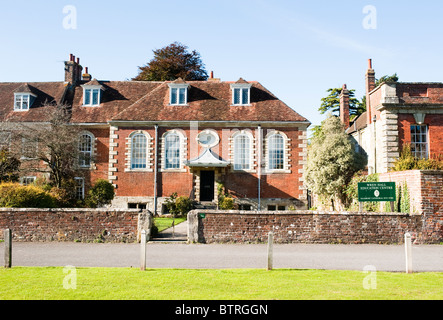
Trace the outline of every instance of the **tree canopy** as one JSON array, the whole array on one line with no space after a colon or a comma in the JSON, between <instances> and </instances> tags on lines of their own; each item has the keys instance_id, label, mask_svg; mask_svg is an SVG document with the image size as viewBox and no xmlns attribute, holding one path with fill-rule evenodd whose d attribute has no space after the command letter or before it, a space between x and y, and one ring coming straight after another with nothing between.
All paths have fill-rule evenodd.
<instances>
[{"instance_id":1,"label":"tree canopy","mask_svg":"<svg viewBox=\"0 0 443 320\"><path fill-rule=\"evenodd\" d=\"M189 52L187 46L175 41L174 43L160 49L154 50L153 49L154 57L146 66L139 67L139 74L131 80L140 81L172 81L181 78L184 80L206 80L208 77L204 64L201 59L200 54L196 51Z\"/></svg>"},{"instance_id":2,"label":"tree canopy","mask_svg":"<svg viewBox=\"0 0 443 320\"><path fill-rule=\"evenodd\" d=\"M309 189L322 198L331 201L334 208L334 201L344 202L344 189L351 179L354 173L364 168L366 164L366 158L355 151L354 144L349 136L345 133L343 125L338 117L329 114L328 118L322 122L321 130L313 138L310 146L308 150L308 157L304 178Z\"/></svg>"}]
</instances>

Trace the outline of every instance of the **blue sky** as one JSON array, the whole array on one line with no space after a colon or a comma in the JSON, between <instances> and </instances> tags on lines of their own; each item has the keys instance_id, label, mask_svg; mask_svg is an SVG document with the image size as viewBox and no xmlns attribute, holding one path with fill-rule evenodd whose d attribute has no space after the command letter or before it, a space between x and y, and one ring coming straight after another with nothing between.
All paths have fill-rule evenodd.
<instances>
[{"instance_id":1,"label":"blue sky","mask_svg":"<svg viewBox=\"0 0 443 320\"><path fill-rule=\"evenodd\" d=\"M317 110L328 88L342 86L345 82L350 89L356 89L356 97L361 98L364 94L364 78L368 59L372 58L377 77L397 73L401 81L428 82L439 82L443 80L442 1L421 1L373 0L325 1L253 0L123 1L94 1L72 0L31 1L17 0L0 3L0 82L39 81L63 81L63 62L72 53L81 59L81 64L88 67L92 76L100 80L127 80L137 75L138 67L146 64L153 56L152 51L178 41L199 52L208 72L213 71L215 76L229 82L241 78L258 81L291 107L316 125L326 117ZM63 14L63 10L68 4L76 8L76 29L67 29L63 23L72 11ZM369 15L362 10L369 5L376 9L376 20L370 20L372 29L363 26Z\"/></svg>"}]
</instances>

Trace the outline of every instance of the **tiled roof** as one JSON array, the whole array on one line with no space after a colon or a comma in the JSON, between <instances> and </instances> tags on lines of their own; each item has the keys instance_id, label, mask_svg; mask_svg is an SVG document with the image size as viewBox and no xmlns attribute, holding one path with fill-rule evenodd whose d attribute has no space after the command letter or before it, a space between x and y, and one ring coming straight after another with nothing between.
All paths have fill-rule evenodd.
<instances>
[{"instance_id":1,"label":"tiled roof","mask_svg":"<svg viewBox=\"0 0 443 320\"><path fill-rule=\"evenodd\" d=\"M44 103L53 104L59 103L62 99L66 88L63 82L39 82L34 83L0 83L0 121L23 122L36 122L47 121L48 111L47 113L48 108L52 108L55 106L41 107L46 104ZM30 92L36 95L36 99L33 103L28 111L14 111L14 92Z\"/></svg>"},{"instance_id":2,"label":"tiled roof","mask_svg":"<svg viewBox=\"0 0 443 320\"><path fill-rule=\"evenodd\" d=\"M43 110L52 107L42 107L45 102L59 103L63 100L66 104L72 106L72 112L71 121L75 123L105 123L112 120L137 121L265 121L304 122L309 121L277 98L258 82L251 82L250 105L244 106L232 106L232 92L230 86L233 82L210 81L186 81L189 86L188 97L188 104L184 106L169 106L169 82L137 81L99 81L95 79L86 84L102 85L103 89L100 106L92 107L83 107L83 89L79 84L72 90L68 90L64 82L26 83L0 83L0 121L45 121L48 113ZM13 110L14 98L14 92L27 88L33 92L37 97L29 111L19 112Z\"/></svg>"}]
</instances>

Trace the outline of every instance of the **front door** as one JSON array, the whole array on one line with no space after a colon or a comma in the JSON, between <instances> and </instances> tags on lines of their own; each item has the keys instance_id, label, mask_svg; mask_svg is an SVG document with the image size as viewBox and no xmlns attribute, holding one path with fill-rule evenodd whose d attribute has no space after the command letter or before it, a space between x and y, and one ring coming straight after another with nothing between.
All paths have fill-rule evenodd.
<instances>
[{"instance_id":1,"label":"front door","mask_svg":"<svg viewBox=\"0 0 443 320\"><path fill-rule=\"evenodd\" d=\"M214 178L215 176L214 171L200 171L200 201L213 201L214 199Z\"/></svg>"}]
</instances>

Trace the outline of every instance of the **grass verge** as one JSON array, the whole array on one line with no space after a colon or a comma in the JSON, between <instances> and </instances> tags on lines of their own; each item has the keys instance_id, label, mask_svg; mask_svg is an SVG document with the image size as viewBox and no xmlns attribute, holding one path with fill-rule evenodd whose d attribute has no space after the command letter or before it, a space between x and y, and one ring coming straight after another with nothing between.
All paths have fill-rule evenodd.
<instances>
[{"instance_id":1,"label":"grass verge","mask_svg":"<svg viewBox=\"0 0 443 320\"><path fill-rule=\"evenodd\" d=\"M286 300L361 300L418 300L443 299L443 273L416 273L410 274L400 273L378 272L373 274L356 271L277 269L270 271L259 269L150 269L144 271L134 268L77 268L69 270L61 267L14 267L10 269L0 269L0 299L9 300L133 300L141 299L146 300L269 300L273 299ZM368 284L375 284L376 288L368 289Z\"/></svg>"}]
</instances>

